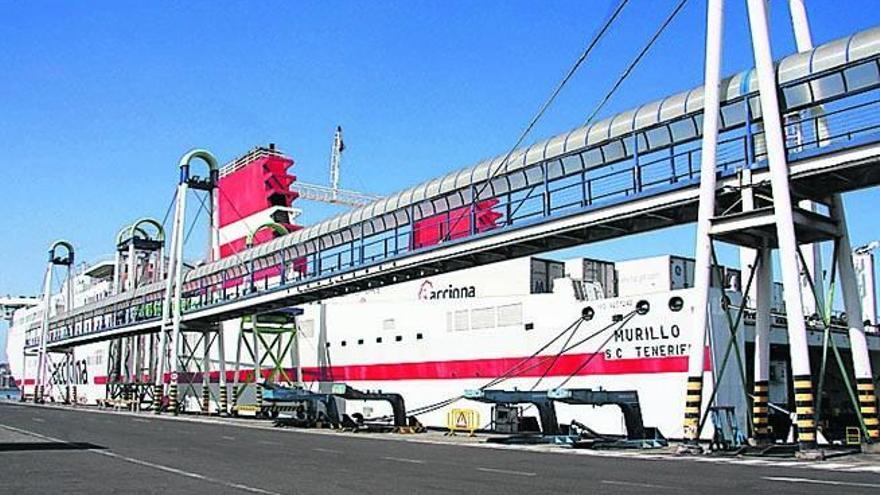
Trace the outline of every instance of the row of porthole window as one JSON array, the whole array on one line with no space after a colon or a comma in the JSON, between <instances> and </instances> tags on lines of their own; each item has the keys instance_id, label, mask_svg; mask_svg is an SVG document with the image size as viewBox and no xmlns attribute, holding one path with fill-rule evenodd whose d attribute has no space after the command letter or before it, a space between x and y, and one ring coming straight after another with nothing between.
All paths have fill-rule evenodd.
<instances>
[{"instance_id":1,"label":"row of porthole window","mask_svg":"<svg viewBox=\"0 0 880 495\"><path fill-rule=\"evenodd\" d=\"M403 335L397 335L394 339L395 342L403 342ZM416 340L422 340L424 337L422 333L416 333ZM349 341L343 340L339 342L341 347L346 347ZM357 345L365 345L365 339L357 339ZM379 344L383 343L383 337L376 337L376 343ZM326 343L326 347L330 347L332 343Z\"/></svg>"}]
</instances>

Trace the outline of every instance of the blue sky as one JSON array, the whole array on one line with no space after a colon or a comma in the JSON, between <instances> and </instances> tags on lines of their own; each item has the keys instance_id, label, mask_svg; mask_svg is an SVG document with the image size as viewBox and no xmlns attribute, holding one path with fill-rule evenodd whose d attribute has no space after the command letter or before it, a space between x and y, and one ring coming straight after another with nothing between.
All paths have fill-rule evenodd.
<instances>
[{"instance_id":1,"label":"blue sky","mask_svg":"<svg viewBox=\"0 0 880 495\"><path fill-rule=\"evenodd\" d=\"M177 158L190 147L206 147L224 162L258 144L275 142L297 161L293 172L305 181L326 182L327 154L335 125L343 124L346 134L343 186L383 194L506 151L611 9L611 0L531 2L410 1L402 2L6 2L0 5L0 66L5 70L0 82L0 193L5 205L0 227L6 238L0 249L0 293L37 294L48 243L61 236L74 242L80 261L111 255L113 237L120 227L144 215L162 217L174 190ZM537 140L581 124L601 96L671 8L676 0L632 0L615 28L565 90L528 140ZM606 109L603 116L702 83L705 0L692 0ZM820 43L879 24L876 0L808 1L815 41ZM615 259L667 253L692 254L693 228L682 228L582 248L577 251L591 257ZM752 66L744 1L728 1L723 72L730 73ZM785 1L771 1L774 56L779 57L794 51ZM879 196L871 190L845 196L851 218L867 218ZM872 239L876 223L858 220L850 226L855 245ZM331 213L329 208L306 204L306 223Z\"/></svg>"}]
</instances>

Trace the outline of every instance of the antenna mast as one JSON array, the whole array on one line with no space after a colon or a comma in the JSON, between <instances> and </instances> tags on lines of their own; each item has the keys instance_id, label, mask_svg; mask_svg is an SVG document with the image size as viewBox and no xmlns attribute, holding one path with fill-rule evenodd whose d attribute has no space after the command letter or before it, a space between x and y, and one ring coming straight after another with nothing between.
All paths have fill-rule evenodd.
<instances>
[{"instance_id":1,"label":"antenna mast","mask_svg":"<svg viewBox=\"0 0 880 495\"><path fill-rule=\"evenodd\" d=\"M340 189L340 168L342 153L345 148L341 126L337 126L332 143L329 166L329 186L308 183L297 181L292 184L291 189L299 193L301 199L327 203L344 205L352 207L361 207L380 198L377 196L356 191Z\"/></svg>"}]
</instances>

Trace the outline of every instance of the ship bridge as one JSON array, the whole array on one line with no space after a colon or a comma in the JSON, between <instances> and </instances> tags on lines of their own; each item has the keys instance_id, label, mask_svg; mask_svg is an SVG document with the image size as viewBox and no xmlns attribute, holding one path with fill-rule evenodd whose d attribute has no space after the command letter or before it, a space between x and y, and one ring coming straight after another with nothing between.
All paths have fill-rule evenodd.
<instances>
[{"instance_id":1,"label":"ship bridge","mask_svg":"<svg viewBox=\"0 0 880 495\"><path fill-rule=\"evenodd\" d=\"M441 272L693 222L697 216L704 92L701 87L664 98L427 182L234 255L185 272L179 304L183 326L208 325L247 314L319 300ZM880 184L880 32L880 28L858 33L778 61L776 71L793 198L825 201L829 195ZM757 78L753 70L724 79L721 86L720 134L717 160L719 212L737 203L743 186L769 192L769 174ZM61 351L80 344L159 330L166 284L160 282L121 293L56 316L49 323L46 348ZM823 214L797 209L795 216L799 240L807 243L835 235L835 225ZM40 335L31 335L26 344L31 349L40 344ZM717 237L724 239L727 224L717 223ZM750 235L762 235L758 227Z\"/></svg>"}]
</instances>

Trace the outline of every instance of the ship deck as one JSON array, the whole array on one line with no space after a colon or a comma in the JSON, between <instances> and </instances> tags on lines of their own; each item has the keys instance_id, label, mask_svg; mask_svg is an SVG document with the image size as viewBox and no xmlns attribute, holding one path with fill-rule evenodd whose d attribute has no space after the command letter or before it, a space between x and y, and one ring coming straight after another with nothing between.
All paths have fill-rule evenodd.
<instances>
[{"instance_id":1,"label":"ship deck","mask_svg":"<svg viewBox=\"0 0 880 495\"><path fill-rule=\"evenodd\" d=\"M147 413L126 413L0 402L0 458L5 466L0 489L11 493L94 493L97 482L107 493L252 493L271 495L287 493L485 493L523 494L556 492L659 493L737 493L773 490L778 493L825 493L833 487L851 493L875 493L880 486L880 456L863 454L824 461L811 461L694 457L676 457L666 452L602 452L542 447L491 446L484 443L486 436L448 438L437 432L416 435L360 434L273 428L270 422L193 417L154 416Z\"/></svg>"}]
</instances>

